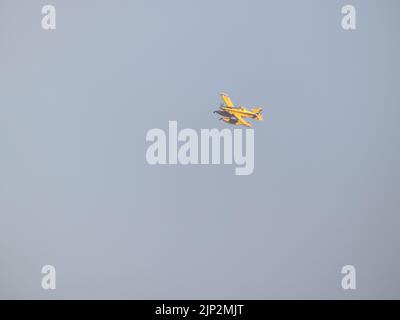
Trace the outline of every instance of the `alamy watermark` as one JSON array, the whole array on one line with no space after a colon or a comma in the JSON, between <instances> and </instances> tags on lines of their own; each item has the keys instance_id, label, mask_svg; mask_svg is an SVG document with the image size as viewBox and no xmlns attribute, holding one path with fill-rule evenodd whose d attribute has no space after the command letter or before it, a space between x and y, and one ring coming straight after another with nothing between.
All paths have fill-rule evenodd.
<instances>
[{"instance_id":1,"label":"alamy watermark","mask_svg":"<svg viewBox=\"0 0 400 320\"><path fill-rule=\"evenodd\" d=\"M178 164L187 165L191 164L193 165L200 164L204 165L213 164L236 164L235 175L249 175L253 173L254 169L254 129L224 129L220 130L216 129L200 129L200 133L194 129L186 128L178 131L177 121L169 121L168 134L163 130L158 128L151 129L146 133L146 142L154 142L147 148L146 155L146 160L150 165L163 164L177 165ZM223 146L223 161L221 161L221 146Z\"/></svg>"},{"instance_id":2,"label":"alamy watermark","mask_svg":"<svg viewBox=\"0 0 400 320\"><path fill-rule=\"evenodd\" d=\"M56 10L54 6L50 5L46 5L44 6L43 6L41 11L44 16L43 16L41 21L41 25L44 30L55 30L56 28Z\"/></svg>"},{"instance_id":3,"label":"alamy watermark","mask_svg":"<svg viewBox=\"0 0 400 320\"><path fill-rule=\"evenodd\" d=\"M43 265L41 272L44 276L42 278L41 285L44 290L55 290L56 288L56 270L54 266L50 265L45 265L44 267Z\"/></svg>"}]
</instances>

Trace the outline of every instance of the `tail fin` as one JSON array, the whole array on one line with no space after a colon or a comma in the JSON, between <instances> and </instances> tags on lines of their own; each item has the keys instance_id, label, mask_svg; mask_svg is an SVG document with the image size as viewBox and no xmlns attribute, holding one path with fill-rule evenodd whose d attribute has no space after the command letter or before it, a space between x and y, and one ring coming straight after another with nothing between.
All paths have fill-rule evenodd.
<instances>
[{"instance_id":1,"label":"tail fin","mask_svg":"<svg viewBox=\"0 0 400 320\"><path fill-rule=\"evenodd\" d=\"M253 108L252 111L254 113L262 113L262 108L260 107L256 107L258 108Z\"/></svg>"},{"instance_id":2,"label":"tail fin","mask_svg":"<svg viewBox=\"0 0 400 320\"><path fill-rule=\"evenodd\" d=\"M258 108L254 108L253 107L252 112L255 113L255 118L258 120L263 120L262 109L261 107L256 107Z\"/></svg>"}]
</instances>

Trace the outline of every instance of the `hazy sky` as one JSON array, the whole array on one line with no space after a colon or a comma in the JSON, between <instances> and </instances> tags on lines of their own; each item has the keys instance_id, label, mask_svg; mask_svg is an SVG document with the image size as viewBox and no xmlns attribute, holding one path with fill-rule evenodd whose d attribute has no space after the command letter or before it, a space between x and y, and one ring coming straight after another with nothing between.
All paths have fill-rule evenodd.
<instances>
[{"instance_id":1,"label":"hazy sky","mask_svg":"<svg viewBox=\"0 0 400 320\"><path fill-rule=\"evenodd\" d=\"M400 37L400 1L283 0L123 1L0 0L0 298L52 299L57 298L189 299L202 298L340 298L400 298L400 169L400 89ZM231 128L211 112L219 106L220 91L227 91L236 104L263 106L264 121L255 123L255 170L251 176L236 176L232 165L186 166L149 166L145 160L147 131L153 128L167 129L169 120L177 120L179 128ZM341 7L351 3L357 8L357 31L344 31L341 26ZM341 267L348 264L355 265L357 272L357 291L344 291L341 287ZM57 30L46 31L41 28L41 7L47 4L55 5L57 12ZM57 290L44 291L41 287L41 267L54 264L57 272Z\"/></svg>"}]
</instances>

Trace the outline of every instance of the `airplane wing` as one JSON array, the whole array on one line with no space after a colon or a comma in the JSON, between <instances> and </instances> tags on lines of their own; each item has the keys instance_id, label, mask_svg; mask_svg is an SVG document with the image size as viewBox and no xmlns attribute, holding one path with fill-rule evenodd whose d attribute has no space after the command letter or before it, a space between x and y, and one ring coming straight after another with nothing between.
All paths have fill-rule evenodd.
<instances>
[{"instance_id":1,"label":"airplane wing","mask_svg":"<svg viewBox=\"0 0 400 320\"><path fill-rule=\"evenodd\" d=\"M222 98L226 105L226 106L231 107L233 108L234 106L233 102L231 100L227 94L223 93L221 93L221 98Z\"/></svg>"},{"instance_id":2,"label":"airplane wing","mask_svg":"<svg viewBox=\"0 0 400 320\"><path fill-rule=\"evenodd\" d=\"M237 119L237 123L235 124L239 125L242 124L248 127L252 127L252 125L248 122L244 120L241 116L235 113L232 113L233 116Z\"/></svg>"}]
</instances>

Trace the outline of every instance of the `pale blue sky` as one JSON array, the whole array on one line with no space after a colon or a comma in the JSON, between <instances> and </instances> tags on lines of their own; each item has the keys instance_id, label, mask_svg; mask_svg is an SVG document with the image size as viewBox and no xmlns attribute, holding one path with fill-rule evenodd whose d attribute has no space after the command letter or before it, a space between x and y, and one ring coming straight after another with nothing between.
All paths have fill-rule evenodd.
<instances>
[{"instance_id":1,"label":"pale blue sky","mask_svg":"<svg viewBox=\"0 0 400 320\"><path fill-rule=\"evenodd\" d=\"M400 40L398 36L400 13L399 1L320 1L314 0L234 1L230 0L180 1L44 1L0 0L0 298L318 298L400 298L399 173ZM220 103L218 93L227 91L236 104L264 106L264 121L255 125L255 170L252 176L235 176L233 166L150 166L145 162L146 132L152 128L167 129L169 120L177 120L180 128L226 128L212 112ZM357 269L357 291L345 292L340 288L341 266L352 263ZM358 30L348 32L341 28L341 6L349 3L356 5ZM52 3L57 8L57 30L48 32L41 29L41 6ZM53 264L57 271L57 289L51 292L40 289L41 266Z\"/></svg>"}]
</instances>

